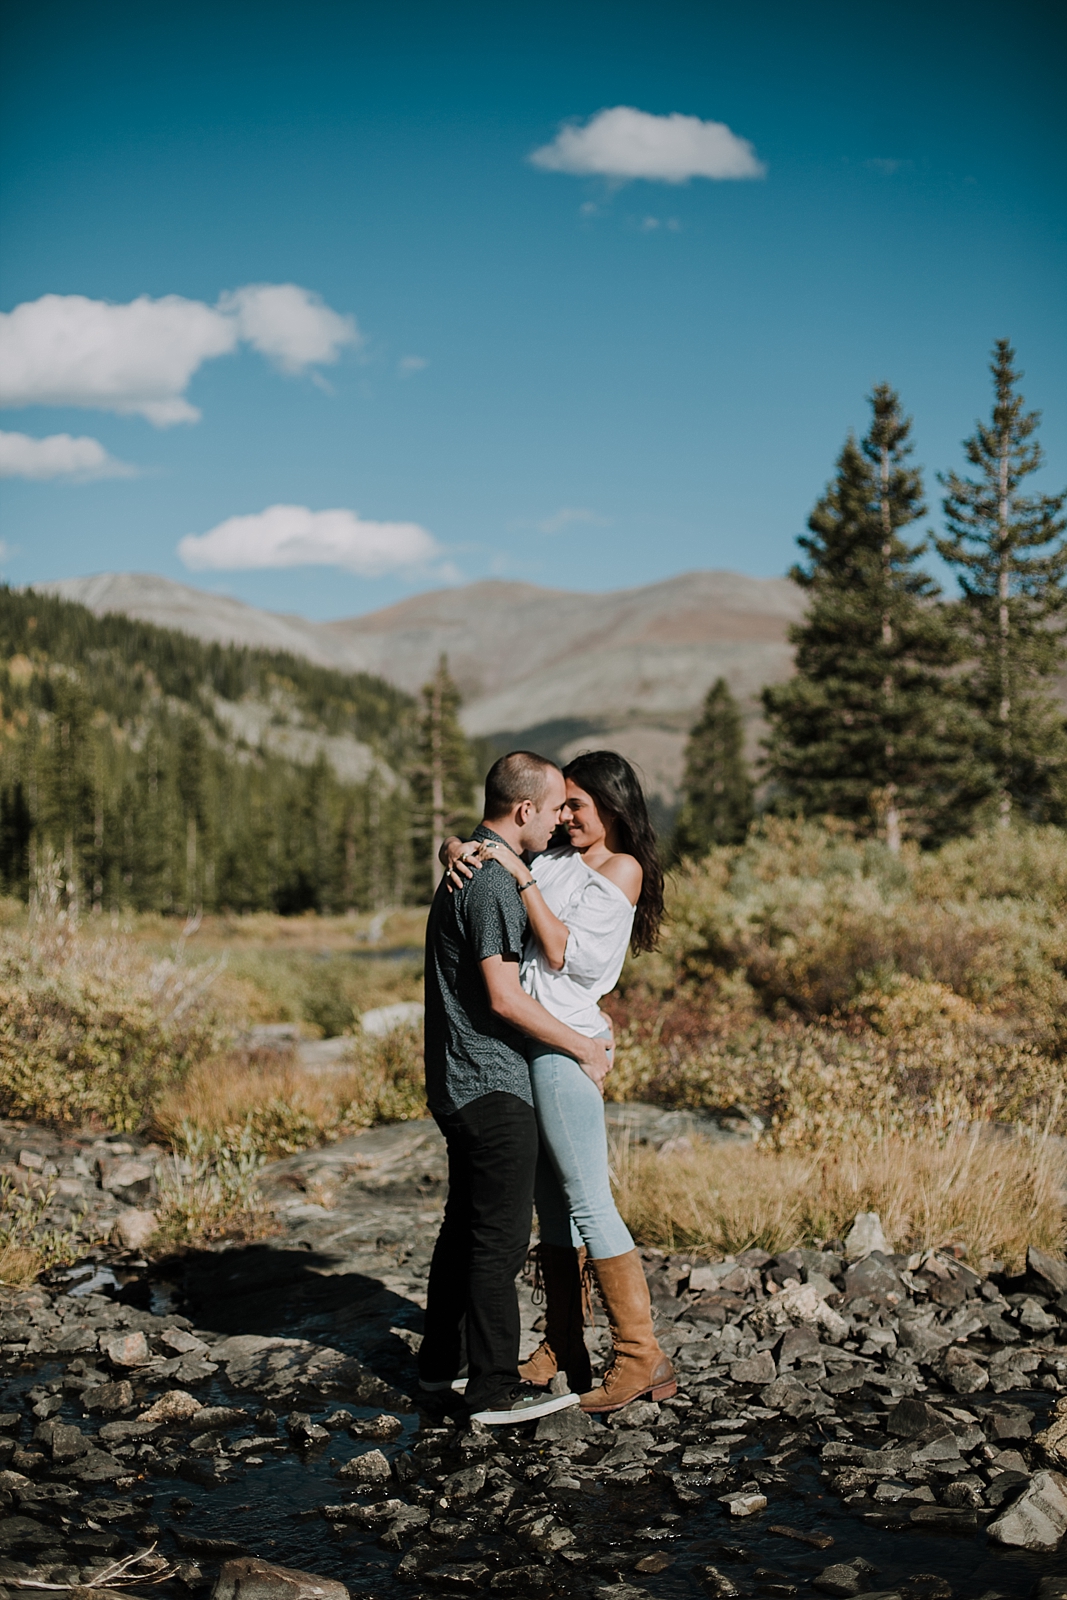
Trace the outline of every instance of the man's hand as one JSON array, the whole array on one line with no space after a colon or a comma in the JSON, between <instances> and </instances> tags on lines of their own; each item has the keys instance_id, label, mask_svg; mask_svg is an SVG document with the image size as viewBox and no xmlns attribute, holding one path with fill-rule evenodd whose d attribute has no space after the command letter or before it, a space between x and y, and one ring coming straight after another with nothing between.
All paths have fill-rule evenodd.
<instances>
[{"instance_id":1,"label":"man's hand","mask_svg":"<svg viewBox=\"0 0 1067 1600\"><path fill-rule=\"evenodd\" d=\"M584 1043L587 1048L580 1052L575 1052L578 1063L603 1095L605 1081L611 1066L608 1047L602 1038L584 1039Z\"/></svg>"},{"instance_id":2,"label":"man's hand","mask_svg":"<svg viewBox=\"0 0 1067 1600\"><path fill-rule=\"evenodd\" d=\"M573 1057L601 1091L610 1065L608 1051L602 1038L587 1038L554 1017L521 988L518 959L494 955L483 959L480 964L491 1008L494 1014L552 1049Z\"/></svg>"}]
</instances>

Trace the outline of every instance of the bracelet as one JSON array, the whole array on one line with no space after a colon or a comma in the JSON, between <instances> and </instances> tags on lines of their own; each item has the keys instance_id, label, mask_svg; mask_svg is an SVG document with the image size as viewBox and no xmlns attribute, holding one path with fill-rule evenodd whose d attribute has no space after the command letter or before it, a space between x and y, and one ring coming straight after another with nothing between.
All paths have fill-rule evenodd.
<instances>
[{"instance_id":1,"label":"bracelet","mask_svg":"<svg viewBox=\"0 0 1067 1600\"><path fill-rule=\"evenodd\" d=\"M536 879L532 877L525 883L518 886L518 891L520 895L536 885Z\"/></svg>"}]
</instances>

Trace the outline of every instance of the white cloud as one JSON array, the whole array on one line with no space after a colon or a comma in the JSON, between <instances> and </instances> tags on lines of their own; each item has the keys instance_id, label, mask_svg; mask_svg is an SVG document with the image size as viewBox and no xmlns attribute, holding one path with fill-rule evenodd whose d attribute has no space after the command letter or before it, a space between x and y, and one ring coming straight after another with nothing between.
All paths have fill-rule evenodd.
<instances>
[{"instance_id":1,"label":"white cloud","mask_svg":"<svg viewBox=\"0 0 1067 1600\"><path fill-rule=\"evenodd\" d=\"M429 364L428 359L414 355L410 355L401 358L398 364L398 370L401 376L407 376L425 369Z\"/></svg>"},{"instance_id":2,"label":"white cloud","mask_svg":"<svg viewBox=\"0 0 1067 1600\"><path fill-rule=\"evenodd\" d=\"M576 524L582 524L601 527L610 526L610 519L586 508L577 508L563 507L551 516L537 523L536 526L540 532L550 535L563 531L566 527Z\"/></svg>"},{"instance_id":3,"label":"white cloud","mask_svg":"<svg viewBox=\"0 0 1067 1600\"><path fill-rule=\"evenodd\" d=\"M144 416L158 427L199 420L200 412L185 399L185 389L203 362L232 352L244 340L291 374L336 359L341 348L360 339L354 320L334 312L313 294L294 285L252 285L223 296L216 307L175 295L154 299L145 296L117 305L76 295L47 295L0 314L0 406L76 406Z\"/></svg>"},{"instance_id":4,"label":"white cloud","mask_svg":"<svg viewBox=\"0 0 1067 1600\"><path fill-rule=\"evenodd\" d=\"M221 296L218 310L234 317L241 337L288 373L296 374L310 366L335 363L343 346L359 344L361 337L354 318L340 315L325 304L318 295L292 284L275 285L260 284L247 286Z\"/></svg>"},{"instance_id":5,"label":"white cloud","mask_svg":"<svg viewBox=\"0 0 1067 1600\"><path fill-rule=\"evenodd\" d=\"M136 475L136 469L111 457L98 441L90 437L61 434L38 438L15 432L0 432L0 477L19 477L38 481L59 478L81 481L110 477L130 477Z\"/></svg>"},{"instance_id":6,"label":"white cloud","mask_svg":"<svg viewBox=\"0 0 1067 1600\"><path fill-rule=\"evenodd\" d=\"M178 545L178 553L187 568L222 570L284 568L303 565L335 566L365 577L426 566L441 554L440 546L429 532L417 524L365 521L348 508L315 512L304 506L274 505L261 513L229 518L205 534L185 536Z\"/></svg>"},{"instance_id":7,"label":"white cloud","mask_svg":"<svg viewBox=\"0 0 1067 1600\"><path fill-rule=\"evenodd\" d=\"M661 117L624 105L601 111L583 126L575 124L564 126L553 141L530 154L529 161L543 169L577 175L601 175L615 180L646 179L680 184L695 176L713 179L746 179L763 177L766 170L750 142L733 133L727 125L677 113Z\"/></svg>"}]
</instances>

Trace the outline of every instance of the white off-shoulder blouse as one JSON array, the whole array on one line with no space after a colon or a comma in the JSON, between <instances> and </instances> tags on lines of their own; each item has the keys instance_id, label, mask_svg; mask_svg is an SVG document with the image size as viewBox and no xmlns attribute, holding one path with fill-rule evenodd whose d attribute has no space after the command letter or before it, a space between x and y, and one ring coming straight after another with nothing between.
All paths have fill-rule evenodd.
<instances>
[{"instance_id":1,"label":"white off-shoulder blouse","mask_svg":"<svg viewBox=\"0 0 1067 1600\"><path fill-rule=\"evenodd\" d=\"M618 885L586 865L580 853L568 847L548 851L534 860L531 870L549 908L567 927L569 932L563 968L556 972L549 965L531 929L527 932L521 968L522 987L555 1017L590 1038L605 1031L605 1022L597 1004L618 982L631 934L635 908Z\"/></svg>"}]
</instances>

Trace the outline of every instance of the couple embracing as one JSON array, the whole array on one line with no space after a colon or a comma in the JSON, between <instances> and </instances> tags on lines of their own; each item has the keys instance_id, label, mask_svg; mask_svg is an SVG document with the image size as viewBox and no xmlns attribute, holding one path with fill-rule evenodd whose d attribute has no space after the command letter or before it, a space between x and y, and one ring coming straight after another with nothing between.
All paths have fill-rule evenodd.
<instances>
[{"instance_id":1,"label":"couple embracing","mask_svg":"<svg viewBox=\"0 0 1067 1600\"><path fill-rule=\"evenodd\" d=\"M447 1143L450 1191L432 1260L418 1378L423 1392L461 1390L471 1419L490 1425L524 1421L577 1403L590 1412L611 1412L639 1397L666 1398L675 1393L674 1371L654 1338L649 1297L640 1257L611 1196L602 1093L613 1050L611 1025L597 1003L618 981L626 951L653 948L662 912L662 875L643 793L630 763L611 751L583 754L564 768L528 751L498 759L487 776L484 819L468 843L451 838L441 852L447 871L434 898L426 936L426 1099ZM527 1254L534 1203L538 1213L540 1270L545 1292L545 1340L520 1367L520 1325L515 1280ZM613 1356L601 1385L593 1388L582 1320L582 1259L587 1256L612 1328ZM467 1377L460 1379L465 1339Z\"/></svg>"}]
</instances>

